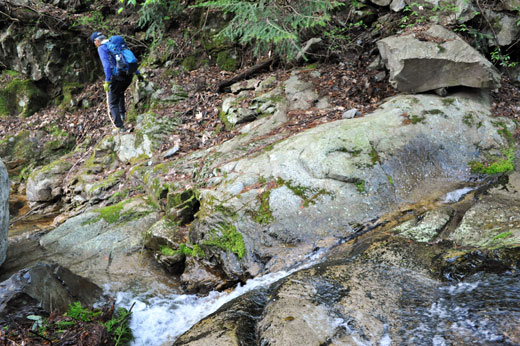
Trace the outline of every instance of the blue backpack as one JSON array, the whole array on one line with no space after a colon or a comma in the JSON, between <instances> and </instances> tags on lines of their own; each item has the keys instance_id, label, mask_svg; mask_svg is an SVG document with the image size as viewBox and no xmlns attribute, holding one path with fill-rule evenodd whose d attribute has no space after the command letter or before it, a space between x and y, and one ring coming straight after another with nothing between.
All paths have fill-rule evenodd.
<instances>
[{"instance_id":1,"label":"blue backpack","mask_svg":"<svg viewBox=\"0 0 520 346\"><path fill-rule=\"evenodd\" d=\"M107 44L106 42L108 48L114 59L115 63L112 67L112 75L116 77L123 77L128 76L134 74L137 70L137 60L135 56L125 43L124 39L120 36L113 36L109 38Z\"/></svg>"}]
</instances>

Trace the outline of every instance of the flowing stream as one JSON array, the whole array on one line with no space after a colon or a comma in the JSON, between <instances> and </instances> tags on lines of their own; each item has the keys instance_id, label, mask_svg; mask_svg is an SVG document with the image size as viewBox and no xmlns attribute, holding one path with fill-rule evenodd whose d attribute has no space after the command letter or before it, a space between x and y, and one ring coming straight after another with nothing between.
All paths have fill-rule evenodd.
<instances>
[{"instance_id":1,"label":"flowing stream","mask_svg":"<svg viewBox=\"0 0 520 346\"><path fill-rule=\"evenodd\" d=\"M430 305L424 306L417 306L407 320L401 321L409 328L403 328L403 333L410 344L421 345L451 345L456 338L458 345L510 345L514 344L507 340L507 336L511 339L518 339L520 332L520 272L500 274L479 273L468 278L461 283L442 286L435 293L435 301Z\"/></svg>"},{"instance_id":2,"label":"flowing stream","mask_svg":"<svg viewBox=\"0 0 520 346\"><path fill-rule=\"evenodd\" d=\"M299 265L290 270L267 274L263 276L248 280L243 286L240 285L231 292L221 292L213 291L209 295L202 297L194 295L176 294L164 295L147 292L137 294L130 292L118 292L116 299L116 305L129 309L133 304L131 325L134 335L133 345L146 345L151 346L160 345L168 341L173 341L189 329L200 320L214 312L224 304L246 293L259 287L265 287L297 271L311 266L319 261L326 251L321 250L310 256Z\"/></svg>"},{"instance_id":3,"label":"flowing stream","mask_svg":"<svg viewBox=\"0 0 520 346\"><path fill-rule=\"evenodd\" d=\"M411 344L422 345L451 345L456 338L458 344L473 344L480 345L511 344L503 337L509 333L515 335L520 334L520 293L520 273L514 272L499 275L480 273L467 278L461 283L441 284L431 292L430 298L425 301L424 297L414 296L414 287L409 287L401 298L406 301L405 308L400 314L400 321L388 321L389 324L401 324L400 335ZM266 287L298 270L307 268L319 262L326 251L322 250L310 256L299 265L290 270L272 273L250 280L230 292L212 292L203 298L195 295L175 294L164 295L150 292L137 293L127 292L117 292L116 305L129 308L133 305L131 325L135 339L132 345L145 345L154 346L173 341L202 319L216 311L224 304L250 291L260 287ZM477 188L466 187L448 193L444 199L443 203L455 203ZM360 346L366 344L356 330L350 328L349 321L338 320L338 326L345 329ZM393 345L391 333L386 332L379 341L379 345Z\"/></svg>"}]
</instances>

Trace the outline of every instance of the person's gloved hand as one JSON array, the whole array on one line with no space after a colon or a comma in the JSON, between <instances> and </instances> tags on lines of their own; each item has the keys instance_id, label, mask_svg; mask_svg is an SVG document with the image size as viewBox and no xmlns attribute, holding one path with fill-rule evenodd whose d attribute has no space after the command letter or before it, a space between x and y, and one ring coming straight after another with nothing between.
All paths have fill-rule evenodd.
<instances>
[{"instance_id":1,"label":"person's gloved hand","mask_svg":"<svg viewBox=\"0 0 520 346\"><path fill-rule=\"evenodd\" d=\"M142 74L137 74L137 77L138 81L143 82L145 81L145 79Z\"/></svg>"},{"instance_id":2,"label":"person's gloved hand","mask_svg":"<svg viewBox=\"0 0 520 346\"><path fill-rule=\"evenodd\" d=\"M110 83L110 81L105 81L104 86L104 91L107 92L109 91Z\"/></svg>"}]
</instances>

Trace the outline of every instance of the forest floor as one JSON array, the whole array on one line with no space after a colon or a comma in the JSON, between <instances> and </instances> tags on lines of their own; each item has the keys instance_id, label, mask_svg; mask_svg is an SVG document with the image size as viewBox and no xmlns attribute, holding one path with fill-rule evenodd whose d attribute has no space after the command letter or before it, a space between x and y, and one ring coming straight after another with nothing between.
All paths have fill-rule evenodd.
<instances>
[{"instance_id":1,"label":"forest floor","mask_svg":"<svg viewBox=\"0 0 520 346\"><path fill-rule=\"evenodd\" d=\"M223 100L228 94L218 92L216 85L223 80L230 78L234 75L214 68L205 67L189 72L182 72L173 81L186 92L188 97L176 103L164 104L154 108L153 112L161 117L171 117L180 118L181 124L167 139L158 152L170 149L176 143L180 143L179 155L183 156L197 150L212 147L235 136L238 132L238 128L229 131L224 129L224 125L219 118L219 110ZM293 110L288 114L290 121L277 131L283 131L289 136L322 123L339 120L344 111L355 108L364 115L374 110L384 99L398 93L390 85L387 78L377 83L373 77L379 72L368 70L367 63L359 62L355 64L321 64L316 67L321 74L316 90L320 97L328 95L331 108L324 110L312 109L304 111ZM29 131L42 130L50 124L55 124L75 137L78 145L88 139L92 143L96 143L113 130L107 115L105 95L102 86L101 78L97 83L89 85L76 97L80 99L86 99L92 106L86 109L77 109L73 111L65 111L56 106L47 107L27 118L9 117L0 117L0 136L4 138L23 130ZM493 115L506 117L520 121L520 88L514 86L504 75L501 88L491 92L493 99ZM263 79L274 76L280 81L288 79L291 71L282 69L254 76L254 78ZM156 85L167 84L171 87L172 80L161 78L162 74L159 68L151 74L157 77L150 78ZM126 98L129 110L133 107L129 88ZM519 141L520 132L516 132L515 137ZM130 132L133 124L126 124Z\"/></svg>"}]
</instances>

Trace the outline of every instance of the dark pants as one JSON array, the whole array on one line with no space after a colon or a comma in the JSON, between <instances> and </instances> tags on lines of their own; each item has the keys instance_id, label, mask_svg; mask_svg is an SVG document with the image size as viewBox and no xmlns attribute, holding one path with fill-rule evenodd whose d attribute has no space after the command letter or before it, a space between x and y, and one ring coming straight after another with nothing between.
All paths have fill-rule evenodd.
<instances>
[{"instance_id":1,"label":"dark pants","mask_svg":"<svg viewBox=\"0 0 520 346\"><path fill-rule=\"evenodd\" d=\"M110 110L112 118L116 127L122 128L124 119L126 114L124 93L125 91L131 83L133 75L122 78L112 78L110 85L108 96Z\"/></svg>"}]
</instances>

